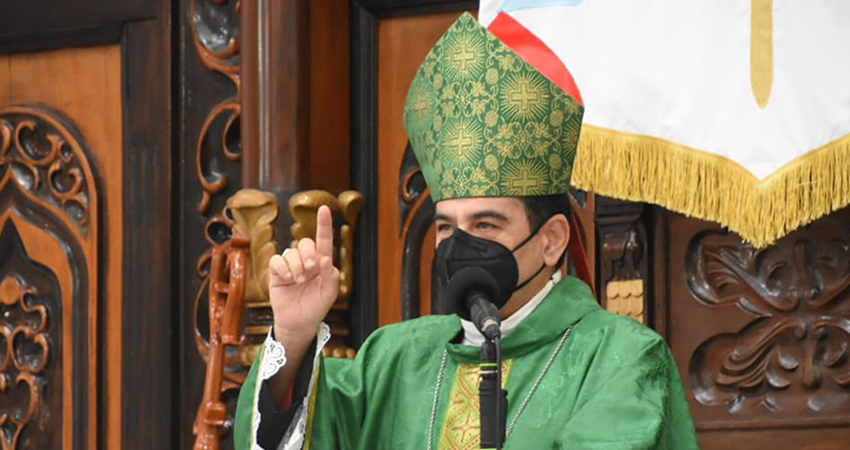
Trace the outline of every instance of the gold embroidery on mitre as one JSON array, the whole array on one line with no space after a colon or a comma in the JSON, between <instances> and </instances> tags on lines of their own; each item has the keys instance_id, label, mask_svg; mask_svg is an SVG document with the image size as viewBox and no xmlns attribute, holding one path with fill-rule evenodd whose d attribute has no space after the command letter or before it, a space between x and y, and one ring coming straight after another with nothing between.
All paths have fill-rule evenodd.
<instances>
[{"instance_id":1,"label":"gold embroidery on mitre","mask_svg":"<svg viewBox=\"0 0 850 450\"><path fill-rule=\"evenodd\" d=\"M474 34L462 34L454 36L446 42L446 47L443 54L444 64L444 73L453 79L464 80L473 78L483 73L484 65L484 59L482 55L485 51L485 42L483 36Z\"/></svg>"},{"instance_id":2,"label":"gold embroidery on mitre","mask_svg":"<svg viewBox=\"0 0 850 450\"><path fill-rule=\"evenodd\" d=\"M461 364L458 369L455 381L451 391L449 405L441 434L438 449L443 450L468 450L480 448L480 416L479 393L480 369L479 364ZM503 361L502 370L502 386L506 386L513 360Z\"/></svg>"},{"instance_id":3,"label":"gold embroidery on mitre","mask_svg":"<svg viewBox=\"0 0 850 450\"><path fill-rule=\"evenodd\" d=\"M542 195L546 192L548 176L546 166L537 161L517 160L509 163L504 166L503 171L504 178L502 179L503 191L510 196L519 196Z\"/></svg>"},{"instance_id":4,"label":"gold embroidery on mitre","mask_svg":"<svg viewBox=\"0 0 850 450\"><path fill-rule=\"evenodd\" d=\"M470 14L464 14L456 21L431 50L412 81L406 102L404 119L410 142L434 201L453 198L525 195L549 195L567 193L584 108L571 97L479 24ZM513 175L506 173L522 162L528 164ZM553 155L557 167L548 167Z\"/></svg>"},{"instance_id":5,"label":"gold embroidery on mitre","mask_svg":"<svg viewBox=\"0 0 850 450\"><path fill-rule=\"evenodd\" d=\"M482 131L480 125L471 121L460 121L448 125L443 133L444 139L441 150L442 160L448 167L462 167L470 164L479 159L482 149Z\"/></svg>"},{"instance_id":6,"label":"gold embroidery on mitre","mask_svg":"<svg viewBox=\"0 0 850 450\"><path fill-rule=\"evenodd\" d=\"M538 74L532 73L509 74L505 82L501 96L503 113L508 120L522 119L536 121L542 121L550 113L552 100L547 89L546 79Z\"/></svg>"}]
</instances>

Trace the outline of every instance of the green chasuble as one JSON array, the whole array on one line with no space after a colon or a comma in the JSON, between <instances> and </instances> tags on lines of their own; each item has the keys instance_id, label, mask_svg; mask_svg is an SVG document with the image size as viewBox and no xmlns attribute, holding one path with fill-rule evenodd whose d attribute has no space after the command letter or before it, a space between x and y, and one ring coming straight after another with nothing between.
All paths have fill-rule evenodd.
<instances>
[{"instance_id":1,"label":"green chasuble","mask_svg":"<svg viewBox=\"0 0 850 450\"><path fill-rule=\"evenodd\" d=\"M509 402L507 424L515 423L505 442L504 449L553 449L622 450L655 449L683 450L698 449L695 432L678 371L665 342L654 332L630 318L618 316L600 308L585 283L566 276L528 317L503 339L502 347ZM462 331L458 316L424 317L377 329L367 340L354 360L322 358L316 384L307 401L310 413L306 422L304 449L427 449L435 394L444 356L445 364L433 422L433 449L478 448L477 383L476 367L481 348L459 344ZM237 449L254 449L254 411L258 404L257 373L262 354L256 361L241 392L237 413L236 436ZM527 396L551 358L551 364L532 396ZM519 417L515 417L524 402L525 406Z\"/></svg>"}]
</instances>

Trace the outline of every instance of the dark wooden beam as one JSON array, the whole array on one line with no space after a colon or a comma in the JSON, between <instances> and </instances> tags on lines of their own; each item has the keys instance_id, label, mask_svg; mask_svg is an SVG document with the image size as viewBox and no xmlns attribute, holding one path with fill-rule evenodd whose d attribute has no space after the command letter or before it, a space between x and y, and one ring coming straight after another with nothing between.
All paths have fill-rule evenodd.
<instances>
[{"instance_id":1,"label":"dark wooden beam","mask_svg":"<svg viewBox=\"0 0 850 450\"><path fill-rule=\"evenodd\" d=\"M71 2L58 2L50 0L9 0L0 5L0 53L9 53L112 43L118 43L122 35L121 30L125 23L156 18L159 8L158 2L145 0L79 0Z\"/></svg>"},{"instance_id":2,"label":"dark wooden beam","mask_svg":"<svg viewBox=\"0 0 850 450\"><path fill-rule=\"evenodd\" d=\"M431 14L450 11L473 10L478 8L479 1L475 0L361 0L354 0L355 6L379 18L396 17L412 15Z\"/></svg>"},{"instance_id":3,"label":"dark wooden beam","mask_svg":"<svg viewBox=\"0 0 850 450\"><path fill-rule=\"evenodd\" d=\"M125 27L122 39L123 69L123 162L124 168L123 209L124 236L112 236L124 248L122 326L123 337L122 362L105 360L105 364L122 364L123 409L116 413L121 415L121 449L163 449L176 448L176 432L178 420L175 406L175 359L177 348L174 330L175 306L173 293L172 260L173 256L172 217L172 129L176 132L171 101L172 55L171 4L169 0L149 1L158 8L159 16L154 20L132 23ZM135 0L121 3L136 4Z\"/></svg>"}]
</instances>

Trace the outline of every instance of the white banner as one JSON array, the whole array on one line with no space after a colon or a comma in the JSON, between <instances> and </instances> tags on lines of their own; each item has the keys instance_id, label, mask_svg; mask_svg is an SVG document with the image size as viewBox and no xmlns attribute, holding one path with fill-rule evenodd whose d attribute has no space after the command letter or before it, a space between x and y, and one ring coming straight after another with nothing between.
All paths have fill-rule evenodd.
<instances>
[{"instance_id":1,"label":"white banner","mask_svg":"<svg viewBox=\"0 0 850 450\"><path fill-rule=\"evenodd\" d=\"M540 38L563 60L575 79L585 103L584 127L575 184L607 195L656 203L677 211L723 223L757 245L765 245L804 224L850 203L850 18L850 2L842 0L803 2L796 0L683 1L679 0L553 0L481 1L480 18L486 26L499 12L509 14ZM605 166L604 159L629 159ZM685 185L670 177L689 177Z\"/></svg>"}]
</instances>

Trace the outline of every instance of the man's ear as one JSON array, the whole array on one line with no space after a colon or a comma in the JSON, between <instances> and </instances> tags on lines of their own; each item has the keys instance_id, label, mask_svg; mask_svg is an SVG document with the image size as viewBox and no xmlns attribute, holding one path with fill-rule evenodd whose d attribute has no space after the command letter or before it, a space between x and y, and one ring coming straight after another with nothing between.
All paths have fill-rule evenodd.
<instances>
[{"instance_id":1,"label":"man's ear","mask_svg":"<svg viewBox=\"0 0 850 450\"><path fill-rule=\"evenodd\" d=\"M540 230L545 238L543 253L544 255L544 263L548 266L555 267L561 262L561 258L564 257L570 238L570 227L567 218L562 214L556 214L549 219Z\"/></svg>"}]
</instances>

